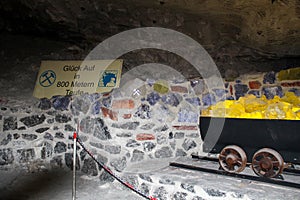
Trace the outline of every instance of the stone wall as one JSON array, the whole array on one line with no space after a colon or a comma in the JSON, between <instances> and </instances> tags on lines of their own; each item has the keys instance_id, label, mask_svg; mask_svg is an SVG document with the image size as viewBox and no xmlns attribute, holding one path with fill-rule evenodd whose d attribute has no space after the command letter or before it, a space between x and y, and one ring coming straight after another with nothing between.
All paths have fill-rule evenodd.
<instances>
[{"instance_id":1,"label":"stone wall","mask_svg":"<svg viewBox=\"0 0 300 200\"><path fill-rule=\"evenodd\" d=\"M73 145L72 134L79 126L79 135L84 144L95 156L98 160L106 164L117 173L121 173L130 164L149 160L184 156L188 156L192 153L201 152L201 146L202 142L198 126L200 110L219 101L226 99L236 99L247 94L253 94L257 96L265 95L269 98L273 98L275 94L281 96L287 91L293 91L296 95L300 95L300 81L277 77L279 73L270 72L258 74L252 74L244 76L232 81L225 81L225 89L219 88L210 88L213 93L208 93L204 80L196 79L184 82L147 80L142 87L137 88L130 93L121 89L116 89L108 94L95 94L70 97L66 96L57 96L50 99L41 99L37 104L23 105L11 100L5 101L1 100L0 126L1 130L0 139L0 169L21 166L31 170L49 169L59 167L67 167L72 168L72 153ZM78 146L77 158L78 164L77 169L87 174L104 180L108 178L88 155Z\"/></svg>"},{"instance_id":2,"label":"stone wall","mask_svg":"<svg viewBox=\"0 0 300 200\"><path fill-rule=\"evenodd\" d=\"M200 104L200 98L195 95L190 83L172 83L168 86L157 84L153 81L147 81L144 86L146 93L138 96L125 95L123 91L116 90L108 94L95 94L70 97L66 96L57 96L50 99L41 99L37 104L23 106L13 105L10 101L2 102L1 109L1 132L0 164L2 169L20 165L29 169L34 168L72 167L72 153L73 145L72 134L79 126L79 136L89 150L102 162L106 164L117 172L122 172L129 163L135 163L149 159L168 158L188 155L194 152L198 152L201 142L198 128ZM92 176L100 176L99 170L95 163L85 154L87 153L78 147L78 169Z\"/></svg>"}]
</instances>

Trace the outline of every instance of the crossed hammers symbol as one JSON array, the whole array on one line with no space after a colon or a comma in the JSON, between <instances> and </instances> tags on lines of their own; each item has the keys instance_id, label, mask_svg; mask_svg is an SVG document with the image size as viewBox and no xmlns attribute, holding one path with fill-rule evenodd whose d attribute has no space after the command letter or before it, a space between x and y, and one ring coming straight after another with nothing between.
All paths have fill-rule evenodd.
<instances>
[{"instance_id":1,"label":"crossed hammers symbol","mask_svg":"<svg viewBox=\"0 0 300 200\"><path fill-rule=\"evenodd\" d=\"M41 76L45 78L46 79L42 81L42 83L46 82L47 80L49 84L53 84L52 83L50 80L50 78L55 78L54 74L52 72L48 72L44 74ZM50 75L47 74L51 73L50 74Z\"/></svg>"}]
</instances>

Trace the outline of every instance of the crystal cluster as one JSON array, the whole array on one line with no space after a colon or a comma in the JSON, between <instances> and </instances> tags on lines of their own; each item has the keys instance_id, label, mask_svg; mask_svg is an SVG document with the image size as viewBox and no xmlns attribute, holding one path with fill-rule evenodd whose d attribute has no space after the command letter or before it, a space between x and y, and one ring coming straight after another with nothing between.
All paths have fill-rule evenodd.
<instances>
[{"instance_id":1,"label":"crystal cluster","mask_svg":"<svg viewBox=\"0 0 300 200\"><path fill-rule=\"evenodd\" d=\"M244 118L267 119L277 119L296 120L300 120L300 98L296 96L293 92L288 92L281 98L278 96L276 96L272 99L267 99L264 95L260 98L253 95L248 95L244 97L239 98L239 100L226 100L213 105L202 111L202 116L220 117L233 118Z\"/></svg>"}]
</instances>

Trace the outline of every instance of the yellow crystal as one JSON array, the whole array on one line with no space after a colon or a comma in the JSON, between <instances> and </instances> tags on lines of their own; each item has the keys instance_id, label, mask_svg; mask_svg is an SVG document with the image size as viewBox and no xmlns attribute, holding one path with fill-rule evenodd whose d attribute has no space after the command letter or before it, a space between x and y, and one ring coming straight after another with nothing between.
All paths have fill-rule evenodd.
<instances>
[{"instance_id":1,"label":"yellow crystal","mask_svg":"<svg viewBox=\"0 0 300 200\"><path fill-rule=\"evenodd\" d=\"M273 103L269 105L268 105L265 112L265 118L270 119L283 119L287 116L286 115L283 109L283 105L282 105L279 103Z\"/></svg>"},{"instance_id":2,"label":"yellow crystal","mask_svg":"<svg viewBox=\"0 0 300 200\"><path fill-rule=\"evenodd\" d=\"M291 92L287 92L282 98L276 96L272 99L268 100L264 95L260 98L255 97L254 95L248 95L244 97L239 98L239 100L226 100L213 105L202 111L201 115L204 116L219 117L238 118L261 119L279 119L300 120L300 98Z\"/></svg>"},{"instance_id":3,"label":"yellow crystal","mask_svg":"<svg viewBox=\"0 0 300 200\"><path fill-rule=\"evenodd\" d=\"M300 106L300 99L292 92L287 92L283 98L281 99L284 101L294 105L295 106Z\"/></svg>"},{"instance_id":4,"label":"yellow crystal","mask_svg":"<svg viewBox=\"0 0 300 200\"><path fill-rule=\"evenodd\" d=\"M267 106L267 102L264 101L264 100L256 98L255 99L253 98L249 98L248 100L247 98L244 102L245 111L248 113L256 112L259 111L263 111L265 110Z\"/></svg>"}]
</instances>

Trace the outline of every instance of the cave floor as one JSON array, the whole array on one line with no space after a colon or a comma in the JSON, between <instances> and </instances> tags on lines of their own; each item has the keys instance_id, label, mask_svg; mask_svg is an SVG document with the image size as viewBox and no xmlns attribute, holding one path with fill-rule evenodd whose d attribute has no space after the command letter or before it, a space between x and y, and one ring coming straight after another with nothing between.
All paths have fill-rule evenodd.
<instances>
[{"instance_id":1,"label":"cave floor","mask_svg":"<svg viewBox=\"0 0 300 200\"><path fill-rule=\"evenodd\" d=\"M61 170L30 173L20 170L16 171L0 171L0 175L1 179L0 184L0 200L63 200L72 199L72 171ZM80 200L115 199L131 199L135 200L142 199L116 182L112 183L102 183L99 181L89 179L85 176L77 172L76 191L76 199Z\"/></svg>"},{"instance_id":2,"label":"cave floor","mask_svg":"<svg viewBox=\"0 0 300 200\"><path fill-rule=\"evenodd\" d=\"M216 193L208 197L206 192L203 196L196 191L197 195L204 199L212 200L217 199L251 199L255 200L259 199L272 200L291 199L295 200L300 199L300 190L292 188L274 185L266 183L260 183L255 181L245 180L202 172L186 170L168 166L168 162L164 159L161 163L157 160L152 162L148 162L144 171L142 167L146 163L141 163L130 167L130 171L124 172L124 176L133 175L139 173L152 178L154 187L158 187L158 183L162 183L161 180L165 180L165 187L170 194L175 193L180 190L180 185L176 183L183 183L194 187L195 190L199 190L210 191L210 193ZM35 172L29 173L24 170L0 170L0 199L7 200L57 200L72 199L72 172L69 170L60 170ZM117 182L103 183L98 179L92 178L77 171L77 180L76 184L77 198L79 200L114 199L128 199L137 200L143 198L132 192ZM285 176L288 180L300 183L300 176ZM188 158L180 158L177 162L188 163L196 162ZM176 197L169 195L167 199L181 200L190 199L189 197L186 198ZM246 173L251 173L250 169L246 169ZM211 166L211 164L204 163L205 166ZM226 196L218 195L226 192Z\"/></svg>"}]
</instances>

